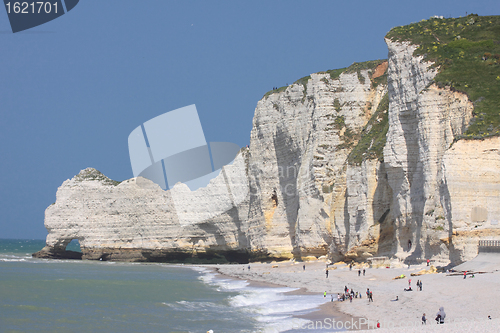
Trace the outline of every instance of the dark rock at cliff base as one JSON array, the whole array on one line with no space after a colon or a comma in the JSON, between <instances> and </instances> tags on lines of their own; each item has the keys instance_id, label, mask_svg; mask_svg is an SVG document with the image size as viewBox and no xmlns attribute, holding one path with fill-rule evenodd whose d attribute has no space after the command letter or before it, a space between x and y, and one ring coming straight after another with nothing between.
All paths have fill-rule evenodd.
<instances>
[{"instance_id":1,"label":"dark rock at cliff base","mask_svg":"<svg viewBox=\"0 0 500 333\"><path fill-rule=\"evenodd\" d=\"M43 249L37 252L32 254L33 259L34 258L53 259L72 259L81 260L82 258L82 252L70 251L64 249L46 246Z\"/></svg>"}]
</instances>

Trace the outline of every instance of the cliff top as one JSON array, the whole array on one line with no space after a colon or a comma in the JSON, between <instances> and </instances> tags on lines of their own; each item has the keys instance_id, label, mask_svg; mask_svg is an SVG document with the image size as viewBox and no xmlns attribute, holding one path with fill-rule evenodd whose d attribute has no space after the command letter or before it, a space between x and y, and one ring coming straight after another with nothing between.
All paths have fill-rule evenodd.
<instances>
[{"instance_id":1,"label":"cliff top","mask_svg":"<svg viewBox=\"0 0 500 333\"><path fill-rule=\"evenodd\" d=\"M475 106L475 116L468 129L461 138L472 139L481 139L487 137L500 135L500 119L499 115L500 103L500 16L479 16L475 14L471 14L465 17L457 18L433 18L408 25L394 28L386 35L387 39L394 41L406 41L419 46L415 51L415 55L422 55L426 60L434 62L440 69L433 82L440 86L445 86L466 93Z\"/></svg>"},{"instance_id":2,"label":"cliff top","mask_svg":"<svg viewBox=\"0 0 500 333\"><path fill-rule=\"evenodd\" d=\"M365 79L361 72L363 70L371 70L371 74L370 76L374 87L381 83L386 83L387 81L386 66L380 75L376 70L377 67L387 61L386 59L380 59L378 60L373 60L362 62L355 62L348 67L323 71L314 74L329 74L331 79L336 79L343 73L349 74L352 73L357 73L359 81L363 84ZM280 92L285 91L288 86L284 86L269 91L265 94L264 94L263 98L267 98L269 95ZM296 80L293 84L300 84L306 87L308 80L312 77L309 75Z\"/></svg>"},{"instance_id":3,"label":"cliff top","mask_svg":"<svg viewBox=\"0 0 500 333\"><path fill-rule=\"evenodd\" d=\"M76 182L91 181L99 181L106 185L111 185L115 186L121 183L118 181L112 180L94 168L89 168L80 171L72 180Z\"/></svg>"}]
</instances>

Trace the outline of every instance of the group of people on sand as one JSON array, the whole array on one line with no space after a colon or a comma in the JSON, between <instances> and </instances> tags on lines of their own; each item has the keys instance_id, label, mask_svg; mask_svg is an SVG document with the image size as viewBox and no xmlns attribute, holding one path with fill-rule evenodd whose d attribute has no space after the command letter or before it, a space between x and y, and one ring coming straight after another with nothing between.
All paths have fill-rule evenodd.
<instances>
[{"instance_id":1,"label":"group of people on sand","mask_svg":"<svg viewBox=\"0 0 500 333\"><path fill-rule=\"evenodd\" d=\"M417 284L417 289L418 291L422 291L422 282L421 280L417 280L416 286ZM411 279L409 279L408 282L409 284L408 288L404 288L404 291L413 291L412 287L411 286Z\"/></svg>"},{"instance_id":2,"label":"group of people on sand","mask_svg":"<svg viewBox=\"0 0 500 333\"><path fill-rule=\"evenodd\" d=\"M349 300L351 303L353 299L357 298L361 299L362 297L362 293L357 291L355 292L354 290L350 289L346 286L345 285L344 292L345 293L338 293L337 296L337 301L343 302L344 301ZM367 288L366 294L369 302L373 302L373 295L371 291ZM332 297L331 301L333 302L333 294ZM326 298L326 290L324 294Z\"/></svg>"}]
</instances>

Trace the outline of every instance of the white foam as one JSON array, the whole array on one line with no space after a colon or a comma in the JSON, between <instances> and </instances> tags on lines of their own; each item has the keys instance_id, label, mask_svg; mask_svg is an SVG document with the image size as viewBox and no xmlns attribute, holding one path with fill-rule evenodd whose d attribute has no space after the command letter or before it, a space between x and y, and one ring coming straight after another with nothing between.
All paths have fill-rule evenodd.
<instances>
[{"instance_id":1,"label":"white foam","mask_svg":"<svg viewBox=\"0 0 500 333\"><path fill-rule=\"evenodd\" d=\"M209 285L213 286L219 291L237 292L237 295L229 297L228 301L230 306L244 312L252 314L254 319L258 322L259 332L282 332L300 327L310 322L305 319L294 318L294 316L309 313L316 310L319 306L327 301L322 295L290 295L286 293L297 289L282 287L283 288L267 287L252 287L247 281L224 278L212 271L198 268L196 270L202 274L199 279ZM190 304L184 303L185 307ZM201 303L197 303L198 308Z\"/></svg>"},{"instance_id":2,"label":"white foam","mask_svg":"<svg viewBox=\"0 0 500 333\"><path fill-rule=\"evenodd\" d=\"M27 260L24 258L16 258L12 259L8 258L0 258L0 261L7 262L22 262Z\"/></svg>"}]
</instances>

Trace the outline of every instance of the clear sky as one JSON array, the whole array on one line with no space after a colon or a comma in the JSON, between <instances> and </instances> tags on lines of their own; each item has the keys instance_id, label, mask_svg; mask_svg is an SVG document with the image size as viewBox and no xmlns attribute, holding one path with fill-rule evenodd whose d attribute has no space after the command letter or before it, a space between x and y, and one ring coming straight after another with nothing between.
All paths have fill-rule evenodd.
<instances>
[{"instance_id":1,"label":"clear sky","mask_svg":"<svg viewBox=\"0 0 500 333\"><path fill-rule=\"evenodd\" d=\"M5 9L0 10L0 238L45 238L47 232L43 224L45 207L56 201L57 187L86 167L94 167L112 179L123 180L133 177L126 143L130 132L144 122L163 113L192 104L196 104L207 142L233 142L241 146L249 144L254 110L258 100L275 86L279 87L315 72L349 66L352 62L388 58L383 36L393 27L419 21L435 15L457 17L472 13L483 15L500 15L500 1L461 0L445 1L375 1L300 1L282 0L254 1L82 0L73 10L57 19L24 32L12 34Z\"/></svg>"}]
</instances>

